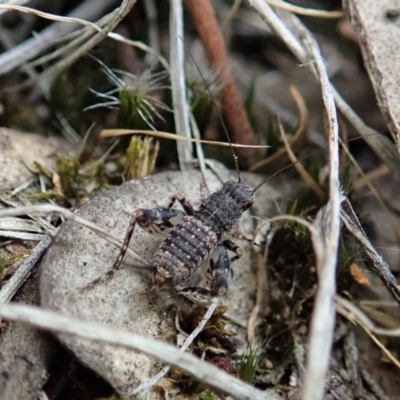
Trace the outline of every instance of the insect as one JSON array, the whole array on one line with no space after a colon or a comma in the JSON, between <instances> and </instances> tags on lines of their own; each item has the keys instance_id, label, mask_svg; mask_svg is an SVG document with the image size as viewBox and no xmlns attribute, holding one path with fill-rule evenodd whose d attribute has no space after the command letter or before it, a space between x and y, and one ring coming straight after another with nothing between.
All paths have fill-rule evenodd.
<instances>
[{"instance_id":1,"label":"insect","mask_svg":"<svg viewBox=\"0 0 400 400\"><path fill-rule=\"evenodd\" d=\"M242 256L242 250L231 240L222 240L223 234L230 234L234 239L252 241L239 227L238 223L244 211L250 208L253 203L253 195L260 185L253 190L241 182L240 174L237 181L228 181L217 191L210 194L203 189L202 194L202 201L196 210L183 194L178 193L173 196L171 201L167 208L141 209L134 211L120 252L116 260L107 273L92 282L86 287L92 287L104 279L109 281L121 267L132 236L137 225L149 233L163 239L147 268L153 271L156 285L161 286L167 284L178 285L188 278L201 267L210 289L211 294L217 296L224 296L227 291L229 278L232 274L231 264ZM179 202L183 210L173 208L175 202ZM230 257L228 251L233 252L235 256Z\"/></svg>"}]
</instances>

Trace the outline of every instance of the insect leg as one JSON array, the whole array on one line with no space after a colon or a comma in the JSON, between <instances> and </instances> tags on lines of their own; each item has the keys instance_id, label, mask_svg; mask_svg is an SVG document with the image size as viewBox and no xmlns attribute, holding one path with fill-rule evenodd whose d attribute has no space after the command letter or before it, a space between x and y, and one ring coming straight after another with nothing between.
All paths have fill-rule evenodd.
<instances>
[{"instance_id":1,"label":"insect leg","mask_svg":"<svg viewBox=\"0 0 400 400\"><path fill-rule=\"evenodd\" d=\"M136 221L142 229L152 235L157 236L161 238L165 238L173 227L186 215L182 210L171 208L156 208L152 209L139 209L134 212Z\"/></svg>"},{"instance_id":2,"label":"insect leg","mask_svg":"<svg viewBox=\"0 0 400 400\"><path fill-rule=\"evenodd\" d=\"M172 228L182 219L185 214L183 211L170 208L158 208L154 209L137 209L133 214L119 254L116 260L106 273L88 284L84 289L88 289L92 288L101 282L109 282L120 268L121 270L122 263L127 251L130 241L135 229L136 223L143 229L149 233L163 237L165 237ZM150 266L143 266L143 269L155 269Z\"/></svg>"},{"instance_id":3,"label":"insect leg","mask_svg":"<svg viewBox=\"0 0 400 400\"><path fill-rule=\"evenodd\" d=\"M194 211L193 207L189 201L184 195L180 193L176 193L172 198L168 206L168 208L171 208L177 200L179 202L186 213L188 215L193 215Z\"/></svg>"},{"instance_id":4,"label":"insect leg","mask_svg":"<svg viewBox=\"0 0 400 400\"><path fill-rule=\"evenodd\" d=\"M201 268L212 293L210 294L217 296L224 296L227 291L229 278L232 274L231 264L242 256L242 251L236 244L229 240L225 240L223 243L218 245L213 251L205 263L202 264ZM230 258L227 250L234 252L235 256Z\"/></svg>"},{"instance_id":5,"label":"insect leg","mask_svg":"<svg viewBox=\"0 0 400 400\"><path fill-rule=\"evenodd\" d=\"M230 233L232 237L238 240L242 240L247 241L253 243L253 237L240 230L234 230L230 232Z\"/></svg>"},{"instance_id":6,"label":"insect leg","mask_svg":"<svg viewBox=\"0 0 400 400\"><path fill-rule=\"evenodd\" d=\"M222 243L223 246L230 251L236 254L235 255L235 256L230 258L230 264L239 259L243 256L243 252L242 250L237 244L230 240L224 240ZM231 267L231 273L233 278L233 270Z\"/></svg>"},{"instance_id":7,"label":"insect leg","mask_svg":"<svg viewBox=\"0 0 400 400\"><path fill-rule=\"evenodd\" d=\"M238 240L243 240L249 242L253 245L259 247L259 244L254 241L254 237L244 232L240 225L237 223L233 229L231 230L230 235L234 238Z\"/></svg>"}]
</instances>

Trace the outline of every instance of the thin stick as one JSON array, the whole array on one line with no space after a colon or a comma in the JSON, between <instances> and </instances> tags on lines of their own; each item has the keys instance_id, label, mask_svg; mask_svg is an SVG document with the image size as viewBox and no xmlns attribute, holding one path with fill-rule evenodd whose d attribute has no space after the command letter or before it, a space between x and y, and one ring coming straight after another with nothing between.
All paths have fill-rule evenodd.
<instances>
[{"instance_id":1,"label":"thin stick","mask_svg":"<svg viewBox=\"0 0 400 400\"><path fill-rule=\"evenodd\" d=\"M329 139L329 203L326 228L327 232L322 260L317 259L318 279L318 285L310 330L310 345L308 353L305 379L302 394L302 399L313 400L323 399L325 380L328 369L335 324L335 317L334 296L336 292L336 268L339 245L341 200L339 174L339 144L338 123L335 103L331 86L325 66L317 44L314 38L309 34L303 39L315 64L322 89L322 95L327 115Z\"/></svg>"},{"instance_id":2,"label":"thin stick","mask_svg":"<svg viewBox=\"0 0 400 400\"><path fill-rule=\"evenodd\" d=\"M56 213L61 215L67 219L86 227L102 238L106 240L120 249L123 244L123 242L94 224L68 210L58 206L49 204L38 205L19 207L12 209L4 209L0 210L0 217L17 216L33 213ZM149 265L147 261L134 251L128 248L127 252L130 256L139 260L145 265Z\"/></svg>"},{"instance_id":3,"label":"thin stick","mask_svg":"<svg viewBox=\"0 0 400 400\"><path fill-rule=\"evenodd\" d=\"M210 306L204 316L202 320L196 328L186 339L184 343L180 349L182 352L186 351L196 338L201 332L213 314L217 306L219 297L213 298ZM156 375L154 377L138 386L129 396L133 396L146 391L150 389L162 378L168 373L171 367L170 366L166 366Z\"/></svg>"},{"instance_id":4,"label":"thin stick","mask_svg":"<svg viewBox=\"0 0 400 400\"><path fill-rule=\"evenodd\" d=\"M309 31L295 15L280 9L277 13L285 18L285 24L277 15L265 0L248 0L248 2L259 14L272 31L279 37L280 37L297 59L310 71L314 78L319 79L314 63L310 62L306 49L299 39L308 35ZM386 137L365 124L344 99L336 89L332 85L333 96L338 107L343 115L358 132L366 142L376 153L390 168L396 175L400 169L400 158L395 145Z\"/></svg>"},{"instance_id":5,"label":"thin stick","mask_svg":"<svg viewBox=\"0 0 400 400\"><path fill-rule=\"evenodd\" d=\"M3 75L20 67L26 64L28 60L35 58L48 49L55 42L61 37L63 37L68 34L76 28L76 24L71 24L58 22L43 30L43 31L15 47L11 50L0 55L0 75ZM93 7L93 1L87 0L81 4L68 14L68 17L78 17L82 19L94 19L101 15L106 7L109 7L110 0L103 0L96 2L96 7Z\"/></svg>"},{"instance_id":6,"label":"thin stick","mask_svg":"<svg viewBox=\"0 0 400 400\"><path fill-rule=\"evenodd\" d=\"M237 86L236 80L230 67L228 54L222 33L220 29L210 0L186 0L186 3L203 44L211 67L216 71L221 71L221 80L223 87L221 91L222 101L224 105L226 116L232 136L234 142L242 142L255 145L258 141L250 123L245 109L241 94ZM241 155L248 156L258 152L247 150L237 152Z\"/></svg>"},{"instance_id":7,"label":"thin stick","mask_svg":"<svg viewBox=\"0 0 400 400\"><path fill-rule=\"evenodd\" d=\"M29 276L40 258L47 249L51 242L51 238L46 238L39 243L32 251L28 258L25 259L14 274L3 286L0 291L0 304L9 302L11 300L18 290Z\"/></svg>"},{"instance_id":8,"label":"thin stick","mask_svg":"<svg viewBox=\"0 0 400 400\"><path fill-rule=\"evenodd\" d=\"M174 114L175 128L177 135L189 138L191 138L191 133L189 121L189 110L187 98L185 75L184 44L183 15L182 0L170 0L170 72L172 95ZM178 141L177 146L179 162L181 169L187 169L192 160L192 149L189 143L179 143Z\"/></svg>"},{"instance_id":9,"label":"thin stick","mask_svg":"<svg viewBox=\"0 0 400 400\"><path fill-rule=\"evenodd\" d=\"M140 352L176 367L206 384L215 390L230 395L234 398L244 400L274 400L271 396L230 375L211 364L203 361L192 355L181 351L174 346L155 339L134 333L108 327L101 324L64 316L54 312L40 309L32 306L12 304L0 304L0 317L10 321L20 321L41 329L49 330L53 332L71 334L82 338L99 341L120 346Z\"/></svg>"},{"instance_id":10,"label":"thin stick","mask_svg":"<svg viewBox=\"0 0 400 400\"><path fill-rule=\"evenodd\" d=\"M247 148L259 149L260 148L266 148L271 147L266 145L252 145L232 143L232 144L224 142L207 140L199 140L176 135L168 132L147 130L121 129L108 129L100 131L100 137L104 138L118 136L134 134L140 134L163 138L167 139L194 142L200 142L200 143L226 147Z\"/></svg>"}]
</instances>

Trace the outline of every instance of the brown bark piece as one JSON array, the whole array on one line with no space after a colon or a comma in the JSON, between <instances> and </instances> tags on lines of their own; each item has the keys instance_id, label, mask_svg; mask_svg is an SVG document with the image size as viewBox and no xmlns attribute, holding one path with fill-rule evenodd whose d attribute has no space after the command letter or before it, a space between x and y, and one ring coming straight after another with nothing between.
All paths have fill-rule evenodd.
<instances>
[{"instance_id":1,"label":"brown bark piece","mask_svg":"<svg viewBox=\"0 0 400 400\"><path fill-rule=\"evenodd\" d=\"M215 71L222 72L222 80L223 86L222 93L222 102L225 108L227 120L232 133L233 141L241 144L256 145L258 141L248 119L241 95L231 68L224 39L210 1L208 0L187 0L186 3L189 9L199 35L204 47L211 66ZM235 151L240 155L245 157L259 153L257 149L238 148Z\"/></svg>"},{"instance_id":2,"label":"brown bark piece","mask_svg":"<svg viewBox=\"0 0 400 400\"><path fill-rule=\"evenodd\" d=\"M346 5L352 20L353 25L357 33L365 64L367 68L378 100L379 106L388 124L390 131L395 138L400 132L400 53L398 48L400 41L400 4L398 0L347 0Z\"/></svg>"}]
</instances>

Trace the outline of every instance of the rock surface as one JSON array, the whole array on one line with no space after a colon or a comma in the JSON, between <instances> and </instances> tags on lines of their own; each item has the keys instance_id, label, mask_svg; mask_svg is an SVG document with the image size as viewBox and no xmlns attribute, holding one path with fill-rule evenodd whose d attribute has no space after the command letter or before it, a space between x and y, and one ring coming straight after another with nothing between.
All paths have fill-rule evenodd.
<instances>
[{"instance_id":1,"label":"rock surface","mask_svg":"<svg viewBox=\"0 0 400 400\"><path fill-rule=\"evenodd\" d=\"M0 341L0 399L14 399L37 400L48 377L48 368L57 345L54 338L50 335L24 324L9 322L7 328L1 330ZM14 302L35 305L39 305L39 295L37 285L37 271L27 281L14 299Z\"/></svg>"},{"instance_id":2,"label":"rock surface","mask_svg":"<svg viewBox=\"0 0 400 400\"><path fill-rule=\"evenodd\" d=\"M6 128L0 128L0 189L9 188L20 184L29 179L32 175L28 168L35 169L34 162L38 162L49 169L54 167L54 155L59 151L64 153L73 147L66 141L57 137L48 138L35 134L29 134Z\"/></svg>"},{"instance_id":3,"label":"rock surface","mask_svg":"<svg viewBox=\"0 0 400 400\"><path fill-rule=\"evenodd\" d=\"M173 340L176 333L172 316L166 313L165 306L168 302L168 291L162 291L157 298L149 294L150 281L149 277L129 267L125 267L107 284L101 283L91 290L83 291L83 287L106 271L116 259L119 250L84 227L68 222L63 225L42 261L40 282L41 302L44 307L87 320L94 321L164 340L168 337ZM124 238L132 212L139 207L150 208L167 205L172 195L177 192L185 193L191 201L200 197L201 174L195 170L187 173L175 172L166 172L126 183L95 198L78 211L79 215L93 222L119 238ZM80 360L104 377L122 396L127 397L136 386L152 376L161 369L158 363L144 355L118 348L60 334L61 341L73 351ZM240 243L245 252L243 258L234 264L234 277L224 302L229 306L228 313L245 322L253 306L256 286L255 273L252 266L249 245ZM150 259L160 241L137 228L129 246L146 259ZM277 193L265 184L257 193L255 206L267 214L275 207L272 199L277 197ZM207 172L206 180L211 190L215 191L221 184L212 172ZM248 213L242 219L242 224L246 232L252 232L254 228L253 220ZM261 181L256 175L244 175L243 180L252 187Z\"/></svg>"}]
</instances>

